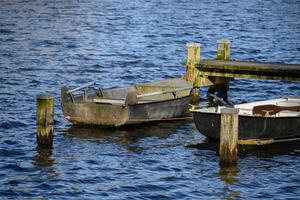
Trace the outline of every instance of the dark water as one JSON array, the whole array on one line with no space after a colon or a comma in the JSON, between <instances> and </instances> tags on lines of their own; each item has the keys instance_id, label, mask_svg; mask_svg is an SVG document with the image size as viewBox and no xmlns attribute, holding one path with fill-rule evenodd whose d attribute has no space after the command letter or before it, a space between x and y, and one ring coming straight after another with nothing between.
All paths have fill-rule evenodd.
<instances>
[{"instance_id":1,"label":"dark water","mask_svg":"<svg viewBox=\"0 0 300 200\"><path fill-rule=\"evenodd\" d=\"M90 128L74 128L62 118L59 99L60 85L65 84L72 86L94 80L102 87L124 86L135 83L180 76L184 74L185 69L179 65L185 60L185 43L190 42L200 42L202 46L202 57L215 58L216 39L227 38L232 41L232 59L300 63L300 0L283 1L277 0L255 1L198 1L168 0L164 1L114 0L91 1L87 2L75 1L1 1L0 2L0 134L0 198L15 198L87 199L255 199L259 198L282 199L297 199L300 195L300 143L293 143L250 149L241 149L237 167L229 168L219 168L215 144L209 144L209 148L201 148L207 145L204 136L197 132L192 122L158 123L115 130L105 130ZM238 79L231 84L229 98L235 102L260 100L288 95L300 95L300 83ZM56 114L54 147L52 151L35 150L35 95L42 91L47 91L56 96ZM197 148L189 146L194 144L199 144Z\"/></svg>"}]
</instances>

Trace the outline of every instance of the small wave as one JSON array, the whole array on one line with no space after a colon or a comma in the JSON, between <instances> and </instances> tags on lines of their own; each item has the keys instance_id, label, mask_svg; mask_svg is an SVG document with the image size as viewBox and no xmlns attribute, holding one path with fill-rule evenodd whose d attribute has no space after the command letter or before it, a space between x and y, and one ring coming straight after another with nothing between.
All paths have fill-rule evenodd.
<instances>
[{"instance_id":1,"label":"small wave","mask_svg":"<svg viewBox=\"0 0 300 200\"><path fill-rule=\"evenodd\" d=\"M91 66L94 68L104 68L105 66L99 64L95 64Z\"/></svg>"},{"instance_id":2,"label":"small wave","mask_svg":"<svg viewBox=\"0 0 300 200\"><path fill-rule=\"evenodd\" d=\"M28 125L28 124L18 119L7 119L9 120L5 120L0 123L0 128L7 129L15 128L20 127L27 127Z\"/></svg>"},{"instance_id":3,"label":"small wave","mask_svg":"<svg viewBox=\"0 0 300 200\"><path fill-rule=\"evenodd\" d=\"M140 63L140 60L126 60L127 64L136 64Z\"/></svg>"},{"instance_id":4,"label":"small wave","mask_svg":"<svg viewBox=\"0 0 300 200\"><path fill-rule=\"evenodd\" d=\"M8 140L4 140L3 143L9 145L15 145L19 143L16 141Z\"/></svg>"},{"instance_id":5,"label":"small wave","mask_svg":"<svg viewBox=\"0 0 300 200\"><path fill-rule=\"evenodd\" d=\"M7 57L13 57L13 54L10 52L5 52L1 54L2 56Z\"/></svg>"},{"instance_id":6,"label":"small wave","mask_svg":"<svg viewBox=\"0 0 300 200\"><path fill-rule=\"evenodd\" d=\"M135 76L131 75L126 75L122 77L124 80L134 80Z\"/></svg>"},{"instance_id":7,"label":"small wave","mask_svg":"<svg viewBox=\"0 0 300 200\"><path fill-rule=\"evenodd\" d=\"M151 184L140 184L140 185L124 186L120 188L122 191L126 191L128 192L136 190L136 191L143 192L147 192L152 191L150 192L164 191L166 190L166 186L163 186Z\"/></svg>"},{"instance_id":8,"label":"small wave","mask_svg":"<svg viewBox=\"0 0 300 200\"><path fill-rule=\"evenodd\" d=\"M147 38L153 38L157 37L157 35L151 34L145 34L144 37Z\"/></svg>"},{"instance_id":9,"label":"small wave","mask_svg":"<svg viewBox=\"0 0 300 200\"><path fill-rule=\"evenodd\" d=\"M15 33L13 32L15 31L13 31L6 29L1 29L0 27L0 34L7 35Z\"/></svg>"},{"instance_id":10,"label":"small wave","mask_svg":"<svg viewBox=\"0 0 300 200\"><path fill-rule=\"evenodd\" d=\"M0 149L0 157L7 157L18 156L22 156L26 154L21 150L9 149L8 149Z\"/></svg>"},{"instance_id":11,"label":"small wave","mask_svg":"<svg viewBox=\"0 0 300 200\"><path fill-rule=\"evenodd\" d=\"M48 45L54 46L55 45L59 45L62 43L52 40L45 40L42 42Z\"/></svg>"},{"instance_id":12,"label":"small wave","mask_svg":"<svg viewBox=\"0 0 300 200\"><path fill-rule=\"evenodd\" d=\"M40 84L42 82L39 80L34 79L30 81L32 84Z\"/></svg>"},{"instance_id":13,"label":"small wave","mask_svg":"<svg viewBox=\"0 0 300 200\"><path fill-rule=\"evenodd\" d=\"M93 60L91 58L82 54L77 54L77 56L79 59L86 60Z\"/></svg>"},{"instance_id":14,"label":"small wave","mask_svg":"<svg viewBox=\"0 0 300 200\"><path fill-rule=\"evenodd\" d=\"M67 44L66 47L70 49L78 48L79 46L75 44Z\"/></svg>"},{"instance_id":15,"label":"small wave","mask_svg":"<svg viewBox=\"0 0 300 200\"><path fill-rule=\"evenodd\" d=\"M299 91L300 90L300 86L298 85L292 85L288 87L288 90L291 91Z\"/></svg>"},{"instance_id":16,"label":"small wave","mask_svg":"<svg viewBox=\"0 0 300 200\"><path fill-rule=\"evenodd\" d=\"M8 170L6 169L10 170L13 170L19 172L23 172L27 171L27 169L18 165L19 164L15 164L9 163L11 164L2 165L4 166L0 168L3 170Z\"/></svg>"},{"instance_id":17,"label":"small wave","mask_svg":"<svg viewBox=\"0 0 300 200\"><path fill-rule=\"evenodd\" d=\"M102 73L102 70L98 69L89 69L85 70L85 73Z\"/></svg>"},{"instance_id":18,"label":"small wave","mask_svg":"<svg viewBox=\"0 0 300 200\"><path fill-rule=\"evenodd\" d=\"M3 190L1 191L0 192L0 196L11 196L9 197L13 196L17 196L18 195L17 192L16 192L12 190Z\"/></svg>"}]
</instances>

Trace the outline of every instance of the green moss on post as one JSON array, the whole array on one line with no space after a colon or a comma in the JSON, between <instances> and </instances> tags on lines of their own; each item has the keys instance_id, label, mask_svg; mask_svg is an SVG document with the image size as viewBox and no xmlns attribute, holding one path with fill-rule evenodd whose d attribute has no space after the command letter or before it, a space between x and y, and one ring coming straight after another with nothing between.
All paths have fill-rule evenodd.
<instances>
[{"instance_id":1,"label":"green moss on post","mask_svg":"<svg viewBox=\"0 0 300 200\"><path fill-rule=\"evenodd\" d=\"M185 46L187 46L187 55L186 68L186 72L185 79L190 82L193 83L195 78L195 65L200 62L200 44L196 43L189 43Z\"/></svg>"},{"instance_id":2,"label":"green moss on post","mask_svg":"<svg viewBox=\"0 0 300 200\"><path fill-rule=\"evenodd\" d=\"M228 100L227 95L227 93L229 89L229 85L230 79L229 79L222 77L217 79L219 79L219 82L223 82L222 84L218 84L210 86L207 93L212 93L213 95L216 91L218 96L222 98L226 101ZM220 39L222 40L217 40L217 60L225 60L225 61L230 59L230 41L227 39Z\"/></svg>"},{"instance_id":3,"label":"green moss on post","mask_svg":"<svg viewBox=\"0 0 300 200\"><path fill-rule=\"evenodd\" d=\"M186 45L187 49L187 65L192 65L190 66L195 67L195 63L196 64L200 62L200 51L201 53L200 44L198 43L189 43Z\"/></svg>"},{"instance_id":4,"label":"green moss on post","mask_svg":"<svg viewBox=\"0 0 300 200\"><path fill-rule=\"evenodd\" d=\"M237 158L237 152L238 130L238 117L239 109L235 108L224 108L222 109L221 110L221 114L220 135L220 146L219 150L220 160L220 165L223 166L228 166L236 164Z\"/></svg>"},{"instance_id":5,"label":"green moss on post","mask_svg":"<svg viewBox=\"0 0 300 200\"><path fill-rule=\"evenodd\" d=\"M53 143L53 135L54 107L54 97L50 95L46 94L39 94L38 96L37 94L36 115L36 133L37 143L39 147L42 147L51 148Z\"/></svg>"},{"instance_id":6,"label":"green moss on post","mask_svg":"<svg viewBox=\"0 0 300 200\"><path fill-rule=\"evenodd\" d=\"M193 105L199 105L200 99L200 87L195 87L193 90L193 95L192 99L190 103Z\"/></svg>"},{"instance_id":7,"label":"green moss on post","mask_svg":"<svg viewBox=\"0 0 300 200\"><path fill-rule=\"evenodd\" d=\"M217 40L217 60L230 60L230 41L227 39L223 39L221 40Z\"/></svg>"},{"instance_id":8,"label":"green moss on post","mask_svg":"<svg viewBox=\"0 0 300 200\"><path fill-rule=\"evenodd\" d=\"M200 44L198 43L189 43L185 46L187 47L187 52L186 71L185 80L186 80L193 84L194 86L198 84L196 82L197 80L197 71L198 71L195 67L200 61L200 52L201 54ZM199 87L198 90L194 90L193 101L194 104L198 104L199 102L199 91Z\"/></svg>"}]
</instances>

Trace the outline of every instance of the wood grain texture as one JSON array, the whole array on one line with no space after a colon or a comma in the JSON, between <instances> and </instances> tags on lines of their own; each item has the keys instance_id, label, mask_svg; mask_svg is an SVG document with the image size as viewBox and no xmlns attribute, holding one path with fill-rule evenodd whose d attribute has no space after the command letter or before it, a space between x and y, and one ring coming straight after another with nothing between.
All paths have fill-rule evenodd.
<instances>
[{"instance_id":1,"label":"wood grain texture","mask_svg":"<svg viewBox=\"0 0 300 200\"><path fill-rule=\"evenodd\" d=\"M225 108L221 110L221 114L220 135L220 146L219 150L220 158L220 165L223 166L235 164L237 159L237 151L238 129L238 109L232 108Z\"/></svg>"},{"instance_id":2,"label":"wood grain texture","mask_svg":"<svg viewBox=\"0 0 300 200\"><path fill-rule=\"evenodd\" d=\"M36 103L36 135L37 143L39 147L47 148L51 148L53 143L53 135L54 129L53 125L54 117L54 97L50 95L44 94L40 94L37 96Z\"/></svg>"},{"instance_id":3,"label":"wood grain texture","mask_svg":"<svg viewBox=\"0 0 300 200\"><path fill-rule=\"evenodd\" d=\"M300 65L298 64L269 63L260 62L244 61L235 61L213 60L201 60L196 66L198 72L197 76L212 76L219 77L242 78L247 78L262 79L275 80L298 81L300 81Z\"/></svg>"}]
</instances>

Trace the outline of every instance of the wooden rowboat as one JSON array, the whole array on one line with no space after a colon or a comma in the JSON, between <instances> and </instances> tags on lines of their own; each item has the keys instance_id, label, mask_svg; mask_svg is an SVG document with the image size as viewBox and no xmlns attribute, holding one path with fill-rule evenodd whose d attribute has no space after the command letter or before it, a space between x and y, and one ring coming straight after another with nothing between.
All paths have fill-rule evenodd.
<instances>
[{"instance_id":1,"label":"wooden rowboat","mask_svg":"<svg viewBox=\"0 0 300 200\"><path fill-rule=\"evenodd\" d=\"M64 86L61 89L61 103L64 117L75 125L94 125L108 127L106 126L116 127L130 124L162 120L170 120L177 119L185 113L192 98L192 85L182 79L169 79L150 83L139 84L130 87L107 89L100 89L97 91L92 93L88 93L88 88L95 83L91 83L85 84L77 88L70 90ZM85 90L83 94L75 94L82 89Z\"/></svg>"},{"instance_id":2,"label":"wooden rowboat","mask_svg":"<svg viewBox=\"0 0 300 200\"><path fill-rule=\"evenodd\" d=\"M300 97L286 97L271 100L240 104L234 106L235 108L239 108L239 113L238 134L239 140L264 139L280 139L285 138L300 137ZM210 138L219 140L220 135L220 110L224 107L212 107L200 109L193 108L189 111L192 111L195 124L200 133Z\"/></svg>"}]
</instances>

